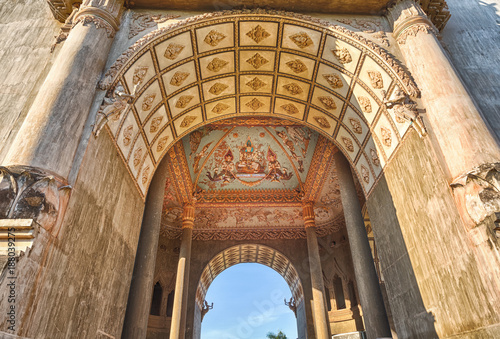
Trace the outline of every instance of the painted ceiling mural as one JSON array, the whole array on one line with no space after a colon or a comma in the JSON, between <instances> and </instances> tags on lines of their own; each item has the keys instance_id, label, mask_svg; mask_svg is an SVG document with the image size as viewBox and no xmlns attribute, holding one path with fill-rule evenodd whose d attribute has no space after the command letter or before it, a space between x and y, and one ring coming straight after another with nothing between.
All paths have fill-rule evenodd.
<instances>
[{"instance_id":1,"label":"painted ceiling mural","mask_svg":"<svg viewBox=\"0 0 500 339\"><path fill-rule=\"evenodd\" d=\"M137 186L142 198L146 195L150 181L158 164L176 142L203 126L225 119L255 117L270 117L286 119L320 133L336 144L352 165L365 195L369 194L412 123L397 115L396 104L417 97L419 93L410 75L380 46L355 33L341 22L331 22L294 13L260 10L235 11L210 13L176 22L145 35L121 55L107 72L100 86L108 91L97 118L107 122L106 127ZM314 147L314 139L307 140L306 129L262 128L250 135L243 127L228 133L218 145L226 130L201 131L199 135L182 143L189 147L201 141L193 154L187 154L191 173L198 169L196 183L201 189L228 190L246 187L281 187L286 190L305 182L307 158ZM195 156L198 164L195 169Z\"/></svg>"},{"instance_id":2,"label":"painted ceiling mural","mask_svg":"<svg viewBox=\"0 0 500 339\"><path fill-rule=\"evenodd\" d=\"M314 201L318 234L323 235L339 230L344 224L339 187L332 157L338 150L334 144L318 133L306 127L283 120L264 118L252 118L217 122L203 127L193 132L174 145L167 155L169 170L165 191L162 222L162 235L168 237L179 237L182 221L182 205L197 197L193 238L197 240L257 239L274 238L302 238L306 236L303 224L302 200ZM358 182L359 194L363 196L361 187Z\"/></svg>"}]
</instances>

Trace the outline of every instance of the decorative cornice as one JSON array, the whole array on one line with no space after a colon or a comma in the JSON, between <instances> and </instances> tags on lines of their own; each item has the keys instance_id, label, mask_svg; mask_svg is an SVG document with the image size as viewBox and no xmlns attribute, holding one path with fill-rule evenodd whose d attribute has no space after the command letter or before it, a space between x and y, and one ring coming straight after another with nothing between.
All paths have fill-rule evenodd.
<instances>
[{"instance_id":1,"label":"decorative cornice","mask_svg":"<svg viewBox=\"0 0 500 339\"><path fill-rule=\"evenodd\" d=\"M406 44L407 37L410 36L417 37L418 33L422 32L428 34L437 34L437 31L427 23L415 23L417 24L413 24L402 31L399 35L395 35L396 41L397 39L398 44L402 45Z\"/></svg>"},{"instance_id":2,"label":"decorative cornice","mask_svg":"<svg viewBox=\"0 0 500 339\"><path fill-rule=\"evenodd\" d=\"M121 12L123 8L123 0L99 0L95 1L89 0L85 0L80 7L79 11L75 14L73 28L81 21L84 26L93 23L97 29L102 28L106 29L109 38L113 38L115 34L119 29Z\"/></svg>"},{"instance_id":3,"label":"decorative cornice","mask_svg":"<svg viewBox=\"0 0 500 339\"><path fill-rule=\"evenodd\" d=\"M425 0L421 1L407 0L394 0L387 6L387 13L390 20L392 11L393 13L395 8L401 7L401 3L405 8L410 4L419 10L422 14L424 16L428 18L431 25L436 27L440 31L444 28L451 15L448 9L448 6L445 0Z\"/></svg>"},{"instance_id":4,"label":"decorative cornice","mask_svg":"<svg viewBox=\"0 0 500 339\"><path fill-rule=\"evenodd\" d=\"M179 17L179 15L172 15L168 14L164 15L155 15L144 13L133 13L132 18L130 22L129 29L129 33L128 37L130 39L137 35L141 32L149 28L156 27L159 23L163 23L171 19Z\"/></svg>"},{"instance_id":5,"label":"decorative cornice","mask_svg":"<svg viewBox=\"0 0 500 339\"><path fill-rule=\"evenodd\" d=\"M191 24L216 18L238 15L264 15L281 16L304 21L315 24L348 37L362 44L376 54L389 66L405 87L405 91L413 97L418 97L420 93L416 84L410 74L385 50L375 43L361 36L345 27L338 25L326 20L317 18L302 14L290 12L271 10L256 9L252 10L230 10L217 12L213 12L188 18L171 24L156 30L146 35L140 39L133 45L126 50L115 62L106 73L103 80L99 84L100 89L104 90L108 90L114 86L117 79L117 75L133 55L158 37L174 30Z\"/></svg>"}]
</instances>

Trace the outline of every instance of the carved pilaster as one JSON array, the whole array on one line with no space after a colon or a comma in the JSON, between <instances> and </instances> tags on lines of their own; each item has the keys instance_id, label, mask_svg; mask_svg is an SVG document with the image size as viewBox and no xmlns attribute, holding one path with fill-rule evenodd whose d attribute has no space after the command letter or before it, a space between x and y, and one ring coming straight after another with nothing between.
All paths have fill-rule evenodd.
<instances>
[{"instance_id":1,"label":"carved pilaster","mask_svg":"<svg viewBox=\"0 0 500 339\"><path fill-rule=\"evenodd\" d=\"M81 22L84 26L93 23L96 28L105 28L109 38L113 38L115 34L119 29L121 12L123 8L123 0L84 0L77 14L75 15L73 27Z\"/></svg>"},{"instance_id":2,"label":"carved pilaster","mask_svg":"<svg viewBox=\"0 0 500 339\"><path fill-rule=\"evenodd\" d=\"M432 33L437 34L439 33L427 16L422 8L412 0L403 0L395 3L387 12L387 16L393 27L393 35L399 44L405 44L408 36L415 36L420 32L428 34Z\"/></svg>"},{"instance_id":3,"label":"carved pilaster","mask_svg":"<svg viewBox=\"0 0 500 339\"><path fill-rule=\"evenodd\" d=\"M57 236L58 225L59 225L65 210L71 188L65 181L65 180L36 168L21 166L13 166L9 167L0 167L0 219L33 219L42 227Z\"/></svg>"},{"instance_id":4,"label":"carved pilaster","mask_svg":"<svg viewBox=\"0 0 500 339\"><path fill-rule=\"evenodd\" d=\"M305 228L312 227L316 227L315 220L314 206L313 202L304 202L303 207L303 212L304 226Z\"/></svg>"}]
</instances>

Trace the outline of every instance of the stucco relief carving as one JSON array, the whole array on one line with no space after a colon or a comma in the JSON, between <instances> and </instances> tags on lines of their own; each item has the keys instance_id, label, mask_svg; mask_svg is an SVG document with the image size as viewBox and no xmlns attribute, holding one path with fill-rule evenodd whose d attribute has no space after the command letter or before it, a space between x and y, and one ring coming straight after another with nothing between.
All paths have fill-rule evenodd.
<instances>
[{"instance_id":1,"label":"stucco relief carving","mask_svg":"<svg viewBox=\"0 0 500 339\"><path fill-rule=\"evenodd\" d=\"M255 91L256 91L261 88L265 86L267 84L258 78L256 77L250 81L245 84L250 87Z\"/></svg>"},{"instance_id":2,"label":"stucco relief carving","mask_svg":"<svg viewBox=\"0 0 500 339\"><path fill-rule=\"evenodd\" d=\"M409 27L404 30L397 38L397 42L400 44L406 44L406 41L409 36L415 37L421 32L427 34L437 34L437 31L432 27L427 24L421 24L416 24Z\"/></svg>"},{"instance_id":3,"label":"stucco relief carving","mask_svg":"<svg viewBox=\"0 0 500 339\"><path fill-rule=\"evenodd\" d=\"M322 103L325 108L329 110L333 110L337 108L337 106L333 98L329 96L321 96L319 97L318 98L321 103Z\"/></svg>"},{"instance_id":4,"label":"stucco relief carving","mask_svg":"<svg viewBox=\"0 0 500 339\"><path fill-rule=\"evenodd\" d=\"M96 120L93 126L93 133L96 138L102 129L109 120L116 121L120 119L122 114L126 109L132 102L135 96L126 93L120 82L115 89L108 95L103 99L103 102L99 109L97 113Z\"/></svg>"},{"instance_id":5,"label":"stucco relief carving","mask_svg":"<svg viewBox=\"0 0 500 339\"><path fill-rule=\"evenodd\" d=\"M263 57L258 53L257 53L252 56L252 57L245 61L254 67L256 69L258 69L265 64L269 62L268 60Z\"/></svg>"},{"instance_id":6,"label":"stucco relief carving","mask_svg":"<svg viewBox=\"0 0 500 339\"><path fill-rule=\"evenodd\" d=\"M63 180L36 168L21 166L14 166L10 167L0 167L0 219L34 219L41 227L55 235L58 233L61 220L65 210L71 189Z\"/></svg>"},{"instance_id":7,"label":"stucco relief carving","mask_svg":"<svg viewBox=\"0 0 500 339\"><path fill-rule=\"evenodd\" d=\"M409 96L399 89L398 89L388 98L385 91L381 91L384 97L383 102L387 109L392 109L395 115L397 122L402 123L406 122L406 121L410 122L420 136L421 137L427 134L426 128L421 117L417 108L417 103L412 100Z\"/></svg>"},{"instance_id":8,"label":"stucco relief carving","mask_svg":"<svg viewBox=\"0 0 500 339\"><path fill-rule=\"evenodd\" d=\"M261 102L256 98L254 98L245 105L255 111L264 106L265 106L265 104Z\"/></svg>"},{"instance_id":9,"label":"stucco relief carving","mask_svg":"<svg viewBox=\"0 0 500 339\"><path fill-rule=\"evenodd\" d=\"M137 35L141 32L149 28L152 28L156 26L160 23L163 23L171 19L179 17L179 15L156 15L137 13L133 13L129 28L129 33L128 37L130 39Z\"/></svg>"},{"instance_id":10,"label":"stucco relief carving","mask_svg":"<svg viewBox=\"0 0 500 339\"><path fill-rule=\"evenodd\" d=\"M73 27L74 28L77 24L82 23L83 26L87 26L92 23L97 29L101 29L101 28L105 29L108 36L108 38L114 38L116 32L114 28L110 23L103 19L94 15L91 15L83 14L78 16L74 22Z\"/></svg>"},{"instance_id":11,"label":"stucco relief carving","mask_svg":"<svg viewBox=\"0 0 500 339\"><path fill-rule=\"evenodd\" d=\"M250 31L246 33L247 36L253 39L256 43L260 43L263 40L271 35L270 33L269 33L263 28L259 25L257 25Z\"/></svg>"},{"instance_id":12,"label":"stucco relief carving","mask_svg":"<svg viewBox=\"0 0 500 339\"><path fill-rule=\"evenodd\" d=\"M477 167L455 179L451 185L453 189L457 203L463 215L467 215L472 221L474 226L481 223L484 219L493 213L500 211L500 162L495 163L488 163Z\"/></svg>"},{"instance_id":13,"label":"stucco relief carving","mask_svg":"<svg viewBox=\"0 0 500 339\"><path fill-rule=\"evenodd\" d=\"M215 30L211 30L205 37L204 42L209 45L213 47L217 46L220 42L226 38L226 37L227 36L222 33Z\"/></svg>"},{"instance_id":14,"label":"stucco relief carving","mask_svg":"<svg viewBox=\"0 0 500 339\"><path fill-rule=\"evenodd\" d=\"M324 74L323 76L332 88L336 89L341 88L343 87L343 83L339 75L337 74Z\"/></svg>"},{"instance_id":15,"label":"stucco relief carving","mask_svg":"<svg viewBox=\"0 0 500 339\"><path fill-rule=\"evenodd\" d=\"M297 59L285 63L294 73L301 73L307 71L307 67L301 60Z\"/></svg>"}]
</instances>

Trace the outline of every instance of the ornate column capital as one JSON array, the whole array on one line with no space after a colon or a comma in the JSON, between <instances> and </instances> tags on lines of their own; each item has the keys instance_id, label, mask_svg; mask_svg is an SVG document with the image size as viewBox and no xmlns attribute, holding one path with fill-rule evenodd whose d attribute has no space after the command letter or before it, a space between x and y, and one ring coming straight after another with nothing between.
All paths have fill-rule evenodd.
<instances>
[{"instance_id":1,"label":"ornate column capital","mask_svg":"<svg viewBox=\"0 0 500 339\"><path fill-rule=\"evenodd\" d=\"M194 224L195 214L195 204L193 203L186 203L183 208L182 221L182 228L188 228L192 229Z\"/></svg>"},{"instance_id":2,"label":"ornate column capital","mask_svg":"<svg viewBox=\"0 0 500 339\"><path fill-rule=\"evenodd\" d=\"M314 204L314 203L310 201L307 201L303 203L303 212L304 226L305 228L312 227L316 227L315 221Z\"/></svg>"},{"instance_id":3,"label":"ornate column capital","mask_svg":"<svg viewBox=\"0 0 500 339\"><path fill-rule=\"evenodd\" d=\"M405 44L408 36L415 36L420 32L431 33L438 34L437 30L427 16L423 9L413 0L399 0L388 9L386 15L393 28L393 35L399 44Z\"/></svg>"},{"instance_id":4,"label":"ornate column capital","mask_svg":"<svg viewBox=\"0 0 500 339\"><path fill-rule=\"evenodd\" d=\"M97 29L98 28L105 28L108 34L108 37L112 38L119 29L121 15L123 7L123 0L84 0L78 12L75 16L73 22L74 22L73 27L82 22L83 26L93 22Z\"/></svg>"}]
</instances>

